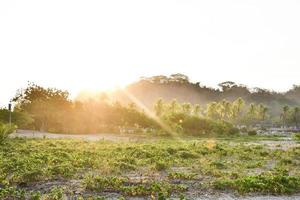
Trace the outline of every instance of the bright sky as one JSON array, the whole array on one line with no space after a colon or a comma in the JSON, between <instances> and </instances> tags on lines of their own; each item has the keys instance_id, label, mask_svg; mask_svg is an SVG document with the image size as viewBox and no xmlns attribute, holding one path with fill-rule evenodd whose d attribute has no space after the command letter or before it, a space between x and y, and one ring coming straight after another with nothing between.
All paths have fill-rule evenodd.
<instances>
[{"instance_id":1,"label":"bright sky","mask_svg":"<svg viewBox=\"0 0 300 200\"><path fill-rule=\"evenodd\" d=\"M244 84L282 91L286 90L294 84L300 84L300 0L248 0L202 0L94 0L53 0L49 1L41 0L0 0L0 105L6 105L9 99L14 96L17 89L26 85L28 80L42 85L67 89L75 96L81 89L105 89L131 82L142 76L177 73L183 73L187 75L194 81L199 81L210 86L216 86L219 82L230 80Z\"/></svg>"}]
</instances>

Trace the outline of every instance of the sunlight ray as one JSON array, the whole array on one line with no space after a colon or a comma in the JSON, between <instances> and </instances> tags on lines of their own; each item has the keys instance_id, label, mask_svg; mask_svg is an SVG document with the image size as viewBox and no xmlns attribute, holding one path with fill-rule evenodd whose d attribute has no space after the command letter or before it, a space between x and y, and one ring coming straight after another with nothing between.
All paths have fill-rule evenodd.
<instances>
[{"instance_id":1,"label":"sunlight ray","mask_svg":"<svg viewBox=\"0 0 300 200\"><path fill-rule=\"evenodd\" d=\"M155 115L153 111L152 111L148 108L137 98L125 89L121 89L122 92L133 102L141 109L145 112L145 114L157 122L161 127L164 130L168 133L170 133L173 137L176 136L177 138L178 134L178 133L173 130L172 129L170 126L163 122L160 118Z\"/></svg>"}]
</instances>

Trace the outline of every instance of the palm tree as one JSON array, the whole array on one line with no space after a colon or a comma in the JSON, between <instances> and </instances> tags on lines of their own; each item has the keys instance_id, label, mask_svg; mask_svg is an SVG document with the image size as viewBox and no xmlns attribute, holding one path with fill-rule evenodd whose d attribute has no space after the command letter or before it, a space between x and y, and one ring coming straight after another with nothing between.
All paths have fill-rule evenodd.
<instances>
[{"instance_id":1,"label":"palm tree","mask_svg":"<svg viewBox=\"0 0 300 200\"><path fill-rule=\"evenodd\" d=\"M163 112L164 103L162 99L161 99L157 100L157 101L154 106L154 109L157 116L161 116Z\"/></svg>"},{"instance_id":2,"label":"palm tree","mask_svg":"<svg viewBox=\"0 0 300 200\"><path fill-rule=\"evenodd\" d=\"M268 109L267 107L262 104L260 104L258 108L258 114L259 116L257 117L263 121L265 120L267 115Z\"/></svg>"},{"instance_id":3,"label":"palm tree","mask_svg":"<svg viewBox=\"0 0 300 200\"><path fill-rule=\"evenodd\" d=\"M232 117L232 104L231 103L227 101L224 105L225 118L228 120L229 119Z\"/></svg>"},{"instance_id":4,"label":"palm tree","mask_svg":"<svg viewBox=\"0 0 300 200\"><path fill-rule=\"evenodd\" d=\"M249 106L248 111L247 113L251 123L256 119L257 115L257 106L253 103L252 102Z\"/></svg>"},{"instance_id":5,"label":"palm tree","mask_svg":"<svg viewBox=\"0 0 300 200\"><path fill-rule=\"evenodd\" d=\"M178 103L176 99L173 99L171 102L169 108L170 106L170 112L173 113L177 112L179 104L178 106Z\"/></svg>"},{"instance_id":6,"label":"palm tree","mask_svg":"<svg viewBox=\"0 0 300 200\"><path fill-rule=\"evenodd\" d=\"M199 116L200 112L201 112L201 108L199 104L196 104L194 107L193 111L194 115Z\"/></svg>"},{"instance_id":7,"label":"palm tree","mask_svg":"<svg viewBox=\"0 0 300 200\"><path fill-rule=\"evenodd\" d=\"M289 111L290 109L288 105L287 105L283 107L283 111L281 115L282 123L283 121L283 126L286 127L288 118Z\"/></svg>"},{"instance_id":8,"label":"palm tree","mask_svg":"<svg viewBox=\"0 0 300 200\"><path fill-rule=\"evenodd\" d=\"M218 117L218 103L214 102L212 102L208 104L206 110L206 116L209 118L213 119L217 119Z\"/></svg>"},{"instance_id":9,"label":"palm tree","mask_svg":"<svg viewBox=\"0 0 300 200\"><path fill-rule=\"evenodd\" d=\"M228 119L231 115L231 103L224 99L225 100L223 100L219 103L218 104L218 111L219 115L222 120Z\"/></svg>"},{"instance_id":10,"label":"palm tree","mask_svg":"<svg viewBox=\"0 0 300 200\"><path fill-rule=\"evenodd\" d=\"M236 120L238 116L239 117L240 116L242 111L245 104L244 100L241 97L237 99L232 103L232 120Z\"/></svg>"},{"instance_id":11,"label":"palm tree","mask_svg":"<svg viewBox=\"0 0 300 200\"><path fill-rule=\"evenodd\" d=\"M300 114L300 108L299 107L295 107L293 111L293 121L294 121L297 128L298 130L299 126Z\"/></svg>"},{"instance_id":12,"label":"palm tree","mask_svg":"<svg viewBox=\"0 0 300 200\"><path fill-rule=\"evenodd\" d=\"M235 100L233 104L236 105L237 110L238 114L240 113L245 105L245 102L240 96L236 101Z\"/></svg>"},{"instance_id":13,"label":"palm tree","mask_svg":"<svg viewBox=\"0 0 300 200\"><path fill-rule=\"evenodd\" d=\"M267 111L268 113L269 109L268 107L264 107L262 113L262 120L264 121L265 120L267 116Z\"/></svg>"},{"instance_id":14,"label":"palm tree","mask_svg":"<svg viewBox=\"0 0 300 200\"><path fill-rule=\"evenodd\" d=\"M185 114L190 114L191 110L192 107L190 103L183 103L182 105L182 109Z\"/></svg>"}]
</instances>

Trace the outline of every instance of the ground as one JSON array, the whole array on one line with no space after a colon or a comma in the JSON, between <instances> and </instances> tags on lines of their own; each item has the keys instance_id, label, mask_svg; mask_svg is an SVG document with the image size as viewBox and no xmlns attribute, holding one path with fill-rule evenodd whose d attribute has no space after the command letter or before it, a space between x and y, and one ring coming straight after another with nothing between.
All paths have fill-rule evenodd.
<instances>
[{"instance_id":1,"label":"ground","mask_svg":"<svg viewBox=\"0 0 300 200\"><path fill-rule=\"evenodd\" d=\"M287 137L268 137L264 136L220 138L184 138L180 137L168 138L148 138L144 136L117 135L107 134L76 136L58 134L23 132L15 134L0 148L0 198L13 199L62 199L66 198L83 199L161 199L169 198L186 199L300 199L300 145Z\"/></svg>"}]
</instances>

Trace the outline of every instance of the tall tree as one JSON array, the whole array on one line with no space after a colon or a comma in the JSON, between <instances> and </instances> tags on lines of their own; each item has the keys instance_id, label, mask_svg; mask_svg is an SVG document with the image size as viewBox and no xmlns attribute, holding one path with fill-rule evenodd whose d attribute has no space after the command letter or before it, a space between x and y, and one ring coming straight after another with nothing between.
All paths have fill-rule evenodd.
<instances>
[{"instance_id":1,"label":"tall tree","mask_svg":"<svg viewBox=\"0 0 300 200\"><path fill-rule=\"evenodd\" d=\"M63 122L65 118L65 112L71 108L72 104L69 98L69 92L65 91L54 88L44 88L33 83L29 83L29 85L23 90L19 91L13 100L16 104L16 111L22 111L26 112L32 116L34 120L35 125L37 129L44 130L48 131L49 126L56 127L57 129L61 129Z\"/></svg>"},{"instance_id":2,"label":"tall tree","mask_svg":"<svg viewBox=\"0 0 300 200\"><path fill-rule=\"evenodd\" d=\"M299 107L295 107L293 110L293 120L297 128L299 128L300 114L300 108Z\"/></svg>"},{"instance_id":3,"label":"tall tree","mask_svg":"<svg viewBox=\"0 0 300 200\"><path fill-rule=\"evenodd\" d=\"M190 103L183 103L182 106L182 111L186 114L190 114L191 113L191 109L192 107Z\"/></svg>"},{"instance_id":4,"label":"tall tree","mask_svg":"<svg viewBox=\"0 0 300 200\"><path fill-rule=\"evenodd\" d=\"M234 101L232 105L232 117L234 121L238 116L239 118L245 105L245 101L240 97Z\"/></svg>"},{"instance_id":5,"label":"tall tree","mask_svg":"<svg viewBox=\"0 0 300 200\"><path fill-rule=\"evenodd\" d=\"M216 102L212 102L208 104L206 110L206 116L211 119L216 119L214 120L218 119L218 103Z\"/></svg>"},{"instance_id":6,"label":"tall tree","mask_svg":"<svg viewBox=\"0 0 300 200\"><path fill-rule=\"evenodd\" d=\"M162 99L158 99L154 106L154 109L157 116L161 116L164 110L163 111L164 107L164 103Z\"/></svg>"},{"instance_id":7,"label":"tall tree","mask_svg":"<svg viewBox=\"0 0 300 200\"><path fill-rule=\"evenodd\" d=\"M222 99L222 101L218 103L218 111L219 115L222 120L227 120L231 118L232 114L232 108L231 103L224 99L223 101Z\"/></svg>"},{"instance_id":8,"label":"tall tree","mask_svg":"<svg viewBox=\"0 0 300 200\"><path fill-rule=\"evenodd\" d=\"M249 106L247 113L247 117L250 123L253 124L257 119L257 105L253 103L252 102Z\"/></svg>"},{"instance_id":9,"label":"tall tree","mask_svg":"<svg viewBox=\"0 0 300 200\"><path fill-rule=\"evenodd\" d=\"M258 109L258 118L263 121L265 120L267 115L268 109L267 107L262 104L259 104Z\"/></svg>"},{"instance_id":10,"label":"tall tree","mask_svg":"<svg viewBox=\"0 0 300 200\"><path fill-rule=\"evenodd\" d=\"M179 107L178 103L176 99L173 99L170 104L169 107L170 112L173 113L174 113L178 111L178 107Z\"/></svg>"},{"instance_id":11,"label":"tall tree","mask_svg":"<svg viewBox=\"0 0 300 200\"><path fill-rule=\"evenodd\" d=\"M201 111L201 106L198 104L197 103L194 107L193 112L194 115L199 116Z\"/></svg>"},{"instance_id":12,"label":"tall tree","mask_svg":"<svg viewBox=\"0 0 300 200\"><path fill-rule=\"evenodd\" d=\"M284 127L286 127L288 122L290 107L287 105L282 108L281 119Z\"/></svg>"}]
</instances>

